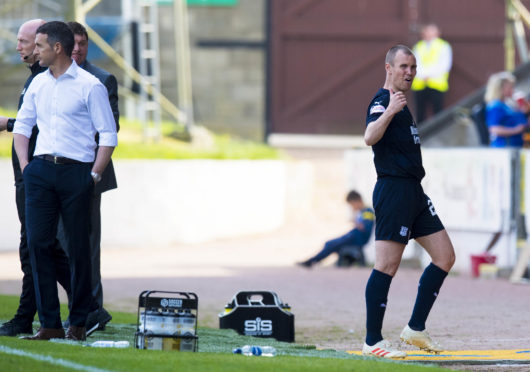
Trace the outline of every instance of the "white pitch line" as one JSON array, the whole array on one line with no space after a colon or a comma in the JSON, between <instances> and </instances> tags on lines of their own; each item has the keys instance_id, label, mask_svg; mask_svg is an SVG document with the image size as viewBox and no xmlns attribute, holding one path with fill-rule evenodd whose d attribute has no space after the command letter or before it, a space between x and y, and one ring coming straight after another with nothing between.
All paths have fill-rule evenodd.
<instances>
[{"instance_id":1,"label":"white pitch line","mask_svg":"<svg viewBox=\"0 0 530 372\"><path fill-rule=\"evenodd\" d=\"M45 355L37 354L29 352L23 350L10 348L6 346L0 345L0 353L2 353L20 356L27 357L39 361L47 362L52 364L74 369L76 370L90 372L111 372L108 370L102 369L94 367L84 365L66 360Z\"/></svg>"}]
</instances>

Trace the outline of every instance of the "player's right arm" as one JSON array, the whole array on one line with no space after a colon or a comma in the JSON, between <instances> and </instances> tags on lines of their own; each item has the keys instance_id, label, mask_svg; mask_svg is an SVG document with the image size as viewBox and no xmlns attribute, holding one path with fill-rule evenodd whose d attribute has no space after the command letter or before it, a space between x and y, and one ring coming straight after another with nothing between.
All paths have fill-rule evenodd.
<instances>
[{"instance_id":1,"label":"player's right arm","mask_svg":"<svg viewBox=\"0 0 530 372\"><path fill-rule=\"evenodd\" d=\"M394 116L402 110L407 103L406 98L403 92L398 92L394 93L391 89L390 94L390 98L388 106L382 114L374 121L369 123L366 128L364 138L365 142L367 146L372 146L376 144L383 136L387 128Z\"/></svg>"}]
</instances>

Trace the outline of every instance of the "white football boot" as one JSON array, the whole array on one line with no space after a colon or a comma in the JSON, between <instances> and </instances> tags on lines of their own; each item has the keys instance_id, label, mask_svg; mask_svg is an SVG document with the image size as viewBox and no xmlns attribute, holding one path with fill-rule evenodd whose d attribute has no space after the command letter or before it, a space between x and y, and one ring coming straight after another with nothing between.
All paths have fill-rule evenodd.
<instances>
[{"instance_id":1,"label":"white football boot","mask_svg":"<svg viewBox=\"0 0 530 372\"><path fill-rule=\"evenodd\" d=\"M390 342L386 340L382 340L372 346L370 346L365 343L362 350L362 355L367 356L372 356L392 359L405 358L407 355L407 353L396 349L392 346Z\"/></svg>"},{"instance_id":2,"label":"white football boot","mask_svg":"<svg viewBox=\"0 0 530 372\"><path fill-rule=\"evenodd\" d=\"M428 352L439 353L444 350L441 345L431 339L429 335L426 330L418 331L412 330L407 324L401 333L400 337L402 341L406 343L417 347Z\"/></svg>"}]
</instances>

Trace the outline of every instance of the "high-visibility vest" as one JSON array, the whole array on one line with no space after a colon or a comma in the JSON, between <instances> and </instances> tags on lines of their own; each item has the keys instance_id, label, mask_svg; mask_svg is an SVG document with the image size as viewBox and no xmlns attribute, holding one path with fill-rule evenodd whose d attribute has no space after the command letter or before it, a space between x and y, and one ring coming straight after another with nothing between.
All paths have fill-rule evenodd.
<instances>
[{"instance_id":1,"label":"high-visibility vest","mask_svg":"<svg viewBox=\"0 0 530 372\"><path fill-rule=\"evenodd\" d=\"M423 41L423 40L417 43L414 49L417 56L421 61L421 62L424 67L435 65L440 58L443 49L448 47L448 43L440 38L437 38L430 42L430 47L427 46L427 42ZM412 85L412 90L422 90L427 87L433 89L443 92L447 91L449 87L448 83L449 73L447 72L435 78L429 78L428 81L415 78Z\"/></svg>"}]
</instances>

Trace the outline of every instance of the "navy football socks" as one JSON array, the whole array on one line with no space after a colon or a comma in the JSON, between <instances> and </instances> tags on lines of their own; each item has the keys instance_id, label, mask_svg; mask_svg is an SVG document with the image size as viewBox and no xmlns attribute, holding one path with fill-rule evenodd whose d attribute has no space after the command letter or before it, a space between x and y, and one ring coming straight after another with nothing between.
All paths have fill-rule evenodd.
<instances>
[{"instance_id":1,"label":"navy football socks","mask_svg":"<svg viewBox=\"0 0 530 372\"><path fill-rule=\"evenodd\" d=\"M425 328L425 324L430 311L438 295L440 289L448 273L431 263L424 271L420 279L416 301L411 318L408 324L410 328L416 331L423 331Z\"/></svg>"},{"instance_id":2,"label":"navy football socks","mask_svg":"<svg viewBox=\"0 0 530 372\"><path fill-rule=\"evenodd\" d=\"M393 277L380 271L374 269L367 283L365 292L367 316L366 329L367 327L366 343L370 346L372 346L383 339L381 331L387 302L387 298L391 282Z\"/></svg>"}]
</instances>

